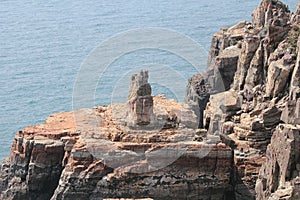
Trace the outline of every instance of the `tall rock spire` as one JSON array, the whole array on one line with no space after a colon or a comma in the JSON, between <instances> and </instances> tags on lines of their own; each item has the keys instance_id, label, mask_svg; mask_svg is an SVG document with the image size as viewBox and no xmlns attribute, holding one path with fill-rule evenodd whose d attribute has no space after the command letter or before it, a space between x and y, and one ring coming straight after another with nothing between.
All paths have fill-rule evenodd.
<instances>
[{"instance_id":1,"label":"tall rock spire","mask_svg":"<svg viewBox=\"0 0 300 200\"><path fill-rule=\"evenodd\" d=\"M151 95L151 86L148 82L148 71L146 70L141 70L139 74L136 74L132 75L131 81L129 89L128 99L127 104L128 102L128 121L129 125L133 125L133 126L137 125L141 126L142 125L147 125L151 123L151 119L153 118L153 98Z\"/></svg>"}]
</instances>

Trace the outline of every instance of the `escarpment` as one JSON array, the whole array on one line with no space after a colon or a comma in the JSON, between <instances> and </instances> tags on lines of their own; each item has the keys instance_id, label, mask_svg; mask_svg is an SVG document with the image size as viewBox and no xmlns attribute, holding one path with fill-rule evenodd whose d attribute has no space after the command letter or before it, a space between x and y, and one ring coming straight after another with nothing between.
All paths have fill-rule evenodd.
<instances>
[{"instance_id":1,"label":"escarpment","mask_svg":"<svg viewBox=\"0 0 300 200\"><path fill-rule=\"evenodd\" d=\"M223 28L212 37L207 70L190 78L186 93L186 101L182 103L166 98L162 95L152 96L152 89L148 81L151 71L143 70L129 80L128 102L93 108L55 114L46 119L45 124L27 127L17 132L12 145L10 156L2 162L0 174L0 199L116 199L123 198L140 199L144 198L157 199L235 199L239 200L258 199L300 199L300 52L300 3L294 12L290 12L287 6L276 0L263 0L252 14L252 22L242 21L231 27Z\"/></svg>"},{"instance_id":2,"label":"escarpment","mask_svg":"<svg viewBox=\"0 0 300 200\"><path fill-rule=\"evenodd\" d=\"M236 199L253 199L256 195L256 199L299 199L299 170L295 167L299 165L298 153L299 149L298 141L299 133L299 103L300 99L299 92L300 81L299 76L299 54L300 40L299 3L295 12L291 13L285 5L279 1L264 0L254 11L252 15L252 22L243 21L231 27L222 29L213 36L209 58L208 68L205 73L193 76L190 80L187 90L187 101L192 105L198 104L201 118L200 127L208 129L208 134L215 135L220 135L224 138L230 139L235 142L233 146L235 172L234 177L235 195ZM203 93L203 83L207 83L205 88L210 88ZM220 87L220 80L224 80ZM206 96L206 101L201 100Z\"/></svg>"}]
</instances>

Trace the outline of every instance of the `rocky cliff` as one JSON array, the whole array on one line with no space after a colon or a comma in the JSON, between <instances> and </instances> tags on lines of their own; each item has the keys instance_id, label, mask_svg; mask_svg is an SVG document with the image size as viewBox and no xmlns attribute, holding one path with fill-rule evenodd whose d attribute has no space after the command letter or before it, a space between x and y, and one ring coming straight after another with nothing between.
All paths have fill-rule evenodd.
<instances>
[{"instance_id":1,"label":"rocky cliff","mask_svg":"<svg viewBox=\"0 0 300 200\"><path fill-rule=\"evenodd\" d=\"M92 109L83 109L72 112L58 113L47 118L45 124L28 127L17 133L12 146L10 157L4 160L1 169L0 178L1 182L0 189L1 199L101 199L120 198L191 199L229 199L233 198L233 186L231 181L233 157L231 148L226 146L218 137L207 135L205 130L199 130L197 117L187 104L169 100L161 96L151 97L151 87L148 81L148 71L143 71L132 76L127 103L123 104L114 104L107 107L99 107Z\"/></svg>"},{"instance_id":2,"label":"rocky cliff","mask_svg":"<svg viewBox=\"0 0 300 200\"><path fill-rule=\"evenodd\" d=\"M287 7L282 2L274 0L263 0L259 6L255 9L252 15L252 22L243 21L231 27L221 29L219 33L213 35L209 57L208 69L205 73L196 75L191 78L187 90L187 101L192 105L198 104L200 113L200 128L206 128L209 134L229 138L234 141L234 161L235 171L234 180L236 199L252 199L256 194L256 199L299 199L299 135L299 100L300 75L299 71L300 43L299 3L295 12L291 13Z\"/></svg>"},{"instance_id":3,"label":"rocky cliff","mask_svg":"<svg viewBox=\"0 0 300 200\"><path fill-rule=\"evenodd\" d=\"M300 19L300 3L293 14L282 2L275 0L263 0L252 14L252 22L243 21L233 26L222 29L212 37L207 70L203 73L194 75L189 81L185 104L159 96L151 97L151 86L148 82L148 71L133 75L130 81L128 100L126 104L118 104L55 114L46 119L45 124L27 127L17 132L13 142L9 158L4 159L0 173L0 199L106 199L117 198L188 199L262 199L300 199L300 193Z\"/></svg>"}]
</instances>

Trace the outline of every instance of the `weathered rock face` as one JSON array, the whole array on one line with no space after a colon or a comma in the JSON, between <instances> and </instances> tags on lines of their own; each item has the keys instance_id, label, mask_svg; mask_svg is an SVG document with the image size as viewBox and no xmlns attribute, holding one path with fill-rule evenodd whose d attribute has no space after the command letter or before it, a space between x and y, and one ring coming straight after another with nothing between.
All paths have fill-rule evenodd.
<instances>
[{"instance_id":1,"label":"weathered rock face","mask_svg":"<svg viewBox=\"0 0 300 200\"><path fill-rule=\"evenodd\" d=\"M259 175L256 185L257 199L300 199L300 177L299 179L300 171L300 126L282 124L278 126L273 134L271 143L268 147L266 154L266 160L261 169Z\"/></svg>"},{"instance_id":2,"label":"weathered rock face","mask_svg":"<svg viewBox=\"0 0 300 200\"><path fill-rule=\"evenodd\" d=\"M253 96L251 91L256 85L262 84L266 82L268 66L268 60L271 53L276 49L278 44L282 41L284 37L290 29L289 22L290 17L290 13L286 5L283 4L279 1L268 0L264 0L258 8L256 8L252 15L253 17L253 30L247 34L244 40L242 47L242 52L239 60L237 73L235 74L234 89L239 90L245 90L245 96L250 100Z\"/></svg>"},{"instance_id":3,"label":"weathered rock face","mask_svg":"<svg viewBox=\"0 0 300 200\"><path fill-rule=\"evenodd\" d=\"M214 146L209 150L209 154L202 158L198 156L199 148L211 148L209 147L201 147L195 144L195 145L189 147L189 150L173 163L163 169L151 172L136 174L124 172L124 169L120 168L112 173L107 175L107 178L98 183L96 189L90 199L102 199L98 197L136 197L145 197L149 196L155 199L216 199L231 198L232 191L232 187L229 183L231 173L231 169L225 169L225 166L230 166L231 149L219 146ZM147 161L136 165L127 167L126 170L136 170L136 168L147 168ZM162 162L162 158L153 158L158 162ZM178 148L177 150L181 151L182 149Z\"/></svg>"},{"instance_id":4,"label":"weathered rock face","mask_svg":"<svg viewBox=\"0 0 300 200\"><path fill-rule=\"evenodd\" d=\"M146 125L150 124L153 119L153 98L151 95L151 87L149 83L148 82L148 71L144 71L142 70L139 74L135 74L132 76L130 85L129 89L128 102L128 119L129 123L133 126L138 125Z\"/></svg>"},{"instance_id":5,"label":"weathered rock face","mask_svg":"<svg viewBox=\"0 0 300 200\"><path fill-rule=\"evenodd\" d=\"M193 76L189 82L187 90L187 102L191 104L197 104L200 109L200 128L203 128L203 108L207 104L209 95L228 90L231 88L243 92L243 96L249 100L253 99L255 94L252 92L256 86L266 84L268 76L269 64L268 62L270 55L290 30L290 12L285 4L278 1L268 0L264 0L253 13L253 23L243 21L231 27L223 29L220 32L213 35L209 57L208 67L205 73ZM275 63L271 66L277 66L271 68L273 75L282 71L286 73L281 76L288 76L292 68L289 64L281 65ZM276 83L272 83L273 79L268 79L270 83L266 85L274 84L274 87L268 88L271 92L276 86L276 92L282 91L286 85L281 81L279 77Z\"/></svg>"},{"instance_id":6,"label":"weathered rock face","mask_svg":"<svg viewBox=\"0 0 300 200\"><path fill-rule=\"evenodd\" d=\"M295 100L288 100L288 101L285 106L285 107L281 116L281 120L286 123L289 124L300 124L300 102L299 98Z\"/></svg>"},{"instance_id":7,"label":"weathered rock face","mask_svg":"<svg viewBox=\"0 0 300 200\"><path fill-rule=\"evenodd\" d=\"M295 100L295 99L299 98L300 94L300 50L299 52L300 44L300 36L299 35L297 44L298 49L298 53L295 67L292 74L291 86L290 90L290 94L291 98ZM300 29L296 29L294 34L297 34L298 31L298 36L300 33ZM294 38L293 38L294 40L296 39Z\"/></svg>"},{"instance_id":8,"label":"weathered rock face","mask_svg":"<svg viewBox=\"0 0 300 200\"><path fill-rule=\"evenodd\" d=\"M198 117L199 122L199 128L203 128L204 127L203 120L203 114L210 96L210 92L211 88L210 84L208 82L207 77L201 74L197 74L192 77L189 81L187 88L186 98L186 102L191 106L195 113Z\"/></svg>"},{"instance_id":9,"label":"weathered rock face","mask_svg":"<svg viewBox=\"0 0 300 200\"><path fill-rule=\"evenodd\" d=\"M266 94L267 96L272 98L277 97L280 93L284 92L283 91L286 87L288 83L286 78L290 76L291 68L294 67L288 64L286 65L279 61L273 61L269 66L268 73L266 89Z\"/></svg>"},{"instance_id":10,"label":"weathered rock face","mask_svg":"<svg viewBox=\"0 0 300 200\"><path fill-rule=\"evenodd\" d=\"M73 137L74 131L74 125L68 122L69 118L61 118L61 114L56 116L52 116L47 119L47 124L34 127L28 127L16 134L11 150L10 157L4 160L1 169L0 177L1 181L0 193L1 199L50 199L58 183L64 164L64 160L65 150L64 152L65 143L59 138L63 138L66 136ZM62 121L58 125L57 121Z\"/></svg>"},{"instance_id":11,"label":"weathered rock face","mask_svg":"<svg viewBox=\"0 0 300 200\"><path fill-rule=\"evenodd\" d=\"M259 6L255 9L252 15L252 21L255 26L259 27L263 27L268 25L275 24L279 26L281 24L287 24L290 18L289 11L287 6L281 2L277 0L263 0Z\"/></svg>"},{"instance_id":12,"label":"weathered rock face","mask_svg":"<svg viewBox=\"0 0 300 200\"><path fill-rule=\"evenodd\" d=\"M300 22L300 3L298 3L298 4L295 11L292 16L291 18L291 22L295 24L299 24Z\"/></svg>"},{"instance_id":13,"label":"weathered rock face","mask_svg":"<svg viewBox=\"0 0 300 200\"><path fill-rule=\"evenodd\" d=\"M235 72L237 68L237 64L241 50L239 47L235 46L230 46L225 49L216 57L215 66L220 74L221 77L219 78L218 76L217 80L222 81L219 83L215 81L216 83L215 85L224 85L224 88L226 90L230 89L230 85L233 83L233 79ZM223 88L220 88L222 92L222 90Z\"/></svg>"},{"instance_id":14,"label":"weathered rock face","mask_svg":"<svg viewBox=\"0 0 300 200\"><path fill-rule=\"evenodd\" d=\"M205 126L210 128L208 130L210 134L219 134L222 130L222 124L226 121L231 118L233 114L237 111L241 109L242 99L238 94L232 91L228 91L220 93L211 96L210 101L205 111Z\"/></svg>"},{"instance_id":15,"label":"weathered rock face","mask_svg":"<svg viewBox=\"0 0 300 200\"><path fill-rule=\"evenodd\" d=\"M227 29L223 29L220 33L215 33L212 39L211 48L209 56L209 62L207 70L203 73L194 75L189 81L187 88L186 98L186 102L194 108L195 113L198 113L199 119L199 129L204 127L203 119L204 111L209 99L210 95L228 90L233 82L234 76L237 66L238 59L241 52L241 40L243 40L243 36L245 33L244 26L250 25L245 22L240 22L240 23Z\"/></svg>"},{"instance_id":16,"label":"weathered rock face","mask_svg":"<svg viewBox=\"0 0 300 200\"><path fill-rule=\"evenodd\" d=\"M243 43L242 44L242 49L237 66L237 72L235 73L234 82L234 89L238 90L242 90L244 88L245 80L248 70L250 66L251 61L259 45L259 41L260 43L258 36L251 34L252 35L247 35L244 39Z\"/></svg>"},{"instance_id":17,"label":"weathered rock face","mask_svg":"<svg viewBox=\"0 0 300 200\"><path fill-rule=\"evenodd\" d=\"M281 117L281 119L285 124L278 125L272 136L271 142L268 146L266 154L266 160L261 169L259 175L256 185L257 199L300 199L300 182L299 178L300 174L300 161L299 157L300 147L299 143L300 139L300 124L299 115L300 111L299 80L299 75L298 71L299 63L299 52L300 48L298 28L294 28L289 33L288 38L285 40L286 44L290 49L282 57L283 63L287 63L287 66L291 68L292 74L289 79L284 80L289 87L284 95L288 95L286 100L283 105L283 111ZM297 53L297 57L295 60L295 55L292 54ZM297 40L297 46L295 46ZM274 89L275 94L276 89Z\"/></svg>"},{"instance_id":18,"label":"weathered rock face","mask_svg":"<svg viewBox=\"0 0 300 200\"><path fill-rule=\"evenodd\" d=\"M270 198L271 193L257 194L262 192L255 189L255 183L259 175L260 168L263 163L266 167L269 162L266 158L266 150L273 134L279 124L283 122L295 126L299 124L300 103L299 96L299 45L299 4L293 15L284 4L276 0L263 0L261 4L256 8L252 15L252 23L241 22L234 26L223 29L213 36L207 71L201 75L194 75L187 88L202 97L210 97L203 101L199 101L200 113L203 112L203 127L208 130L208 134L220 134L234 150L234 160L235 170L234 178L236 199L252 199L261 195L266 199ZM233 55L225 52L229 49L237 49L234 60L228 57L224 60L222 55ZM207 83L209 90L202 90L201 83ZM187 99L193 99L193 92L188 93ZM223 85L224 91L220 90L216 85ZM222 64L231 59L231 65ZM224 73L224 67L233 73ZM297 185L292 191L298 192Z\"/></svg>"},{"instance_id":19,"label":"weathered rock face","mask_svg":"<svg viewBox=\"0 0 300 200\"><path fill-rule=\"evenodd\" d=\"M83 199L128 198L181 199L193 199L206 198L219 199L223 198L232 199L233 188L231 184L232 164L232 150L224 144L216 137L206 137L206 131L202 132L187 127L197 122L190 121L197 119L193 112L184 104L159 96L153 98L154 105L153 114L158 118L165 121L165 126L160 129L131 129L122 122L127 111L127 104L117 104L106 107L99 107L95 109L84 109L72 112L53 115L46 120L46 124L26 128L17 133L13 144L10 157L3 162L0 173L0 199ZM114 116L114 112L119 114Z\"/></svg>"},{"instance_id":20,"label":"weathered rock face","mask_svg":"<svg viewBox=\"0 0 300 200\"><path fill-rule=\"evenodd\" d=\"M214 61L217 56L225 49L231 46L239 45L241 40L242 41L244 37L245 32L246 31L242 29L250 24L245 21L242 21L238 23L238 24L226 29L227 28L222 29L220 33L215 33L212 38L211 45L208 62L208 66L210 66Z\"/></svg>"},{"instance_id":21,"label":"weathered rock face","mask_svg":"<svg viewBox=\"0 0 300 200\"><path fill-rule=\"evenodd\" d=\"M127 103L57 114L47 119L45 124L26 128L16 134L12 147L10 157L4 160L0 172L0 199L89 199L132 198L177 199L236 199L240 200L259 199L300 199L300 51L299 4L296 11L291 15L286 6L277 0L264 0L253 13L253 22L243 21L231 27L224 29L213 35L207 72L195 75L188 81L186 103L180 103L160 96L152 97L147 71L143 71L132 77Z\"/></svg>"}]
</instances>

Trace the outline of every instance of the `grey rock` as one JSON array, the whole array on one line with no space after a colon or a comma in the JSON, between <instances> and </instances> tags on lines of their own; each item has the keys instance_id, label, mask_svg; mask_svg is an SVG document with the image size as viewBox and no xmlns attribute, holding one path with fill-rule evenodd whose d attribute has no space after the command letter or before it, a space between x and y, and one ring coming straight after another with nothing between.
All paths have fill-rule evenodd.
<instances>
[{"instance_id":1,"label":"grey rock","mask_svg":"<svg viewBox=\"0 0 300 200\"><path fill-rule=\"evenodd\" d=\"M139 74L134 74L131 79L129 90L128 101L128 122L131 126L142 125L146 125L150 124L153 119L153 98L151 95L151 87L149 83L148 82L148 71L146 71L142 70Z\"/></svg>"}]
</instances>

